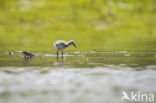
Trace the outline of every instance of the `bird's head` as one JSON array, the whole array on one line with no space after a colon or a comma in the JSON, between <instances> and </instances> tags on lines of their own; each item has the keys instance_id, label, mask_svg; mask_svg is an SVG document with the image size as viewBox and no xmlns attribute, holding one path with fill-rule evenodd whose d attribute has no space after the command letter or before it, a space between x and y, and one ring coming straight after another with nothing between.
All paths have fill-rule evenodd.
<instances>
[{"instance_id":1,"label":"bird's head","mask_svg":"<svg viewBox=\"0 0 156 103\"><path fill-rule=\"evenodd\" d=\"M29 54L25 51L24 51L21 53L27 54Z\"/></svg>"},{"instance_id":2,"label":"bird's head","mask_svg":"<svg viewBox=\"0 0 156 103\"><path fill-rule=\"evenodd\" d=\"M76 49L77 47L74 41L72 39L71 41L70 39L69 44L74 46Z\"/></svg>"}]
</instances>

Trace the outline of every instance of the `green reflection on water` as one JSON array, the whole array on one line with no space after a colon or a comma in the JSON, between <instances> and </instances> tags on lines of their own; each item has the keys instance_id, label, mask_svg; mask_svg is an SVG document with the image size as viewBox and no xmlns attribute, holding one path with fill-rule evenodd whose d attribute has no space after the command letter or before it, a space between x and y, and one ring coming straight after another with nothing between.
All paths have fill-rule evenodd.
<instances>
[{"instance_id":1,"label":"green reflection on water","mask_svg":"<svg viewBox=\"0 0 156 103\"><path fill-rule=\"evenodd\" d=\"M73 52L65 52L63 60L61 57L61 54L57 62L56 52L43 52L37 53L39 52L35 52L33 53L37 56L36 57L27 59L25 59L23 54L22 53L14 52L13 55L9 55L8 52L1 52L0 55L0 66L18 66L29 66L48 67L58 67L69 68L74 67L78 68L93 67L105 67L113 65L115 66L132 67L144 67L150 65L156 65L156 52L154 51L149 52L149 51L107 51L101 51L89 50L91 51Z\"/></svg>"}]
</instances>

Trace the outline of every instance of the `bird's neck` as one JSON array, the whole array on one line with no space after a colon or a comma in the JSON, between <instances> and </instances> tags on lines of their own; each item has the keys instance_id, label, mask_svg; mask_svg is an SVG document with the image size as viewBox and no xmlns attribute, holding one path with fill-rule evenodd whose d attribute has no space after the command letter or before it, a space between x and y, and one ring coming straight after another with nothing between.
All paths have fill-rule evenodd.
<instances>
[{"instance_id":1,"label":"bird's neck","mask_svg":"<svg viewBox=\"0 0 156 103\"><path fill-rule=\"evenodd\" d=\"M68 42L66 45L66 47L70 46L71 44L71 42Z\"/></svg>"}]
</instances>

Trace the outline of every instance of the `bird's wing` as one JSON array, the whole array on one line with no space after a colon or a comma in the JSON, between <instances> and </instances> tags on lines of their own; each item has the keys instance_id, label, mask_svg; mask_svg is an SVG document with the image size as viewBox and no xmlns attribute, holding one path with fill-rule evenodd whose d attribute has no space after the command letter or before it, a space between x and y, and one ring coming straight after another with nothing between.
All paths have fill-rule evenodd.
<instances>
[{"instance_id":1,"label":"bird's wing","mask_svg":"<svg viewBox=\"0 0 156 103\"><path fill-rule=\"evenodd\" d=\"M65 43L66 45L67 42L63 40L57 40L59 41L55 41L54 44L60 44Z\"/></svg>"},{"instance_id":2,"label":"bird's wing","mask_svg":"<svg viewBox=\"0 0 156 103\"><path fill-rule=\"evenodd\" d=\"M60 48L65 47L65 44L66 46L67 42L63 40L57 40L59 41L55 41L53 45L54 45L57 49L59 45Z\"/></svg>"}]
</instances>

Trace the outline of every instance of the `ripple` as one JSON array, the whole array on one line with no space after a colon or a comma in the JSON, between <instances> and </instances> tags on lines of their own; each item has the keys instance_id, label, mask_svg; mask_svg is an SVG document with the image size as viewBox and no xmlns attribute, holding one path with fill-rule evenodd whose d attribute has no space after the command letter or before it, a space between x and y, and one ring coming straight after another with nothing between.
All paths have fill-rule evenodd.
<instances>
[{"instance_id":1,"label":"ripple","mask_svg":"<svg viewBox=\"0 0 156 103\"><path fill-rule=\"evenodd\" d=\"M58 55L54 54L46 54L41 57L56 57ZM84 57L86 55L73 55L65 54L62 56L66 57L71 56L80 56ZM59 56L61 56L60 54Z\"/></svg>"}]
</instances>

